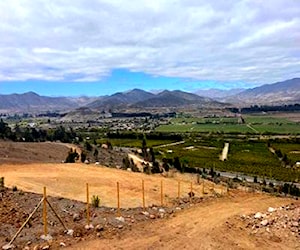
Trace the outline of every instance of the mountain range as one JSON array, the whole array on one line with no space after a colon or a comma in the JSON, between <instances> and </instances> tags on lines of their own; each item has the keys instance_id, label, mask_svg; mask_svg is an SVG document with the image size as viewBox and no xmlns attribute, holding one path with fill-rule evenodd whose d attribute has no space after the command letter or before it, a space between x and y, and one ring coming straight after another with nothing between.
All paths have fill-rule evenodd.
<instances>
[{"instance_id":1,"label":"mountain range","mask_svg":"<svg viewBox=\"0 0 300 250\"><path fill-rule=\"evenodd\" d=\"M211 88L212 89L201 89L194 92L196 94L200 96L207 97L217 100L222 100L227 97L229 96L238 94L246 90L247 89L239 88L229 89L227 90Z\"/></svg>"},{"instance_id":2,"label":"mountain range","mask_svg":"<svg viewBox=\"0 0 300 250\"><path fill-rule=\"evenodd\" d=\"M252 105L254 104L259 105L276 105L291 104L300 103L300 77L276 83L263 85L255 88L245 90L232 96L227 96L221 100L224 101L235 104Z\"/></svg>"},{"instance_id":3,"label":"mountain range","mask_svg":"<svg viewBox=\"0 0 300 250\"><path fill-rule=\"evenodd\" d=\"M253 105L271 105L300 103L300 78L295 78L286 81L263 85L259 87L244 90L238 89L227 91L215 90L205 91L198 91L195 93L190 93L178 90L171 91L165 90L159 93L155 94L139 89L134 89L129 91L116 93L110 96L90 97L53 97L41 96L33 92L21 94L0 95L0 112L29 112L27 113L50 111L70 111L81 107L85 107L89 109L99 110L103 110L125 108L140 108L138 109L148 108L195 106L199 107L220 106L230 103L234 105L246 106Z\"/></svg>"},{"instance_id":4,"label":"mountain range","mask_svg":"<svg viewBox=\"0 0 300 250\"><path fill-rule=\"evenodd\" d=\"M178 90L171 91L165 90L157 94L155 94L138 89L134 89L127 92L113 94L113 95L102 98L91 103L87 105L87 107L97 109L105 109L109 108L112 109L121 108L125 106L129 107L136 108L164 107L176 107L190 105L206 105L217 104L217 102L209 98L200 97L198 95Z\"/></svg>"}]
</instances>

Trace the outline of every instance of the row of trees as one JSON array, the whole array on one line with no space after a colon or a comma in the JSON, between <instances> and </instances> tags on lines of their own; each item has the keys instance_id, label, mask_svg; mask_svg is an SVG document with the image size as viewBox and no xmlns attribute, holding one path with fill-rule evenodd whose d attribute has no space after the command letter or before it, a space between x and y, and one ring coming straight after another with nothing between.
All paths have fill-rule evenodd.
<instances>
[{"instance_id":1,"label":"row of trees","mask_svg":"<svg viewBox=\"0 0 300 250\"><path fill-rule=\"evenodd\" d=\"M254 105L249 107L241 108L243 109L235 108L229 108L227 109L234 113L240 113L238 112L245 113L252 113L261 112L280 111L286 111L284 112L291 111L300 111L300 104L292 104L290 105L283 105L273 106L261 105L263 106Z\"/></svg>"},{"instance_id":2,"label":"row of trees","mask_svg":"<svg viewBox=\"0 0 300 250\"><path fill-rule=\"evenodd\" d=\"M33 127L21 127L17 124L13 130L1 118L0 123L0 139L8 139L14 141L36 142L49 141L60 141L66 143L76 142L76 138L79 142L83 139L75 133L72 128L67 129L62 126L57 127L53 129L46 130L42 129L38 129Z\"/></svg>"},{"instance_id":3,"label":"row of trees","mask_svg":"<svg viewBox=\"0 0 300 250\"><path fill-rule=\"evenodd\" d=\"M131 132L122 132L116 131L118 132L111 132L107 133L107 137L111 139L137 139L142 140L145 136L145 135L141 133ZM153 132L148 134L147 135L147 139L152 140L173 140L177 141L182 140L182 136L180 134L172 133Z\"/></svg>"}]
</instances>

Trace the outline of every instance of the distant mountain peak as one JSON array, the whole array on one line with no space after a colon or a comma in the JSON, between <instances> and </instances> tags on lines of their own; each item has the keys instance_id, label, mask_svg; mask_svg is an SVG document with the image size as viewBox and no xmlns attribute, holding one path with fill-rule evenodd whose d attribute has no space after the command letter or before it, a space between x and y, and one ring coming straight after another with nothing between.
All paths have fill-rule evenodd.
<instances>
[{"instance_id":1,"label":"distant mountain peak","mask_svg":"<svg viewBox=\"0 0 300 250\"><path fill-rule=\"evenodd\" d=\"M232 96L226 98L226 101L234 103L242 103L250 105L256 104L263 105L270 105L277 104L275 105L290 104L300 103L300 78L294 78L289 80L278 82L271 84L266 84L261 86L246 90L242 92Z\"/></svg>"}]
</instances>

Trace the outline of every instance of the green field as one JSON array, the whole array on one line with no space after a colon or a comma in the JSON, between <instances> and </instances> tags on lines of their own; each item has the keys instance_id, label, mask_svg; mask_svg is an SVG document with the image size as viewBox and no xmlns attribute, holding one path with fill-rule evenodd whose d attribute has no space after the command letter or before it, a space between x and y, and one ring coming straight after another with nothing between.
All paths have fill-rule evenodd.
<instances>
[{"instance_id":1,"label":"green field","mask_svg":"<svg viewBox=\"0 0 300 250\"><path fill-rule=\"evenodd\" d=\"M181 162L186 164L191 167L200 168L213 168L221 171L236 172L240 172L254 176L263 176L279 180L288 181L300 181L300 171L282 167L281 163L277 157L269 151L266 141L260 141L232 140L230 143L229 152L227 161L223 162L219 160L219 156L222 151L223 145L220 140L213 143L208 141L186 142L186 144L169 147L163 150L164 154L160 157L172 158L178 156ZM171 149L174 153L166 153ZM191 149L186 148L191 146L195 147ZM281 144L284 149L285 143Z\"/></svg>"},{"instance_id":2,"label":"green field","mask_svg":"<svg viewBox=\"0 0 300 250\"><path fill-rule=\"evenodd\" d=\"M269 116L258 115L254 115L250 116L251 115L245 115L247 116L243 116L245 120L246 123L255 124L255 123L262 124L293 124L296 123L289 120L286 118L281 118Z\"/></svg>"},{"instance_id":3,"label":"green field","mask_svg":"<svg viewBox=\"0 0 300 250\"><path fill-rule=\"evenodd\" d=\"M251 126L262 134L289 134L293 135L296 134L300 134L300 126L299 124L295 124L290 123L286 124L259 124L251 125Z\"/></svg>"},{"instance_id":4,"label":"green field","mask_svg":"<svg viewBox=\"0 0 300 250\"><path fill-rule=\"evenodd\" d=\"M220 124L207 124L203 123L205 124L176 124L164 125L160 126L155 130L158 132L179 132L177 133L193 132L206 133L204 132L221 133L235 133L250 134L254 134L255 132L244 124L224 124L226 123Z\"/></svg>"},{"instance_id":5,"label":"green field","mask_svg":"<svg viewBox=\"0 0 300 250\"><path fill-rule=\"evenodd\" d=\"M158 132L173 132L184 133L188 132L201 133L211 133L250 134L290 134L294 135L296 134L300 134L300 124L289 120L284 118L276 118L269 116L251 116L243 116L245 123L240 122L238 117L227 117L205 118L173 118L168 125L162 125L155 129Z\"/></svg>"},{"instance_id":6,"label":"green field","mask_svg":"<svg viewBox=\"0 0 300 250\"><path fill-rule=\"evenodd\" d=\"M294 164L297 162L300 162L300 144L294 143L272 143L271 147L272 146L275 149L280 149L282 153L282 154L286 154L289 160L290 159L293 165Z\"/></svg>"}]
</instances>

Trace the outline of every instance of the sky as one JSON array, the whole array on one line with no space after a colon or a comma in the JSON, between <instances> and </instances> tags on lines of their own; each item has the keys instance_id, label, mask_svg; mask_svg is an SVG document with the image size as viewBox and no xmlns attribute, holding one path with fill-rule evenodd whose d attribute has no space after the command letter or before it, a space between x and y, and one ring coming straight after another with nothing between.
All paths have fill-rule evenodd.
<instances>
[{"instance_id":1,"label":"sky","mask_svg":"<svg viewBox=\"0 0 300 250\"><path fill-rule=\"evenodd\" d=\"M300 0L217 0L213 1L195 0L87 0L0 0L0 94L21 93L32 91L42 95L57 96L99 96L136 88L152 91L167 89L179 89L191 92L201 89L217 88L221 89L242 88L249 88L293 78L300 77Z\"/></svg>"}]
</instances>

